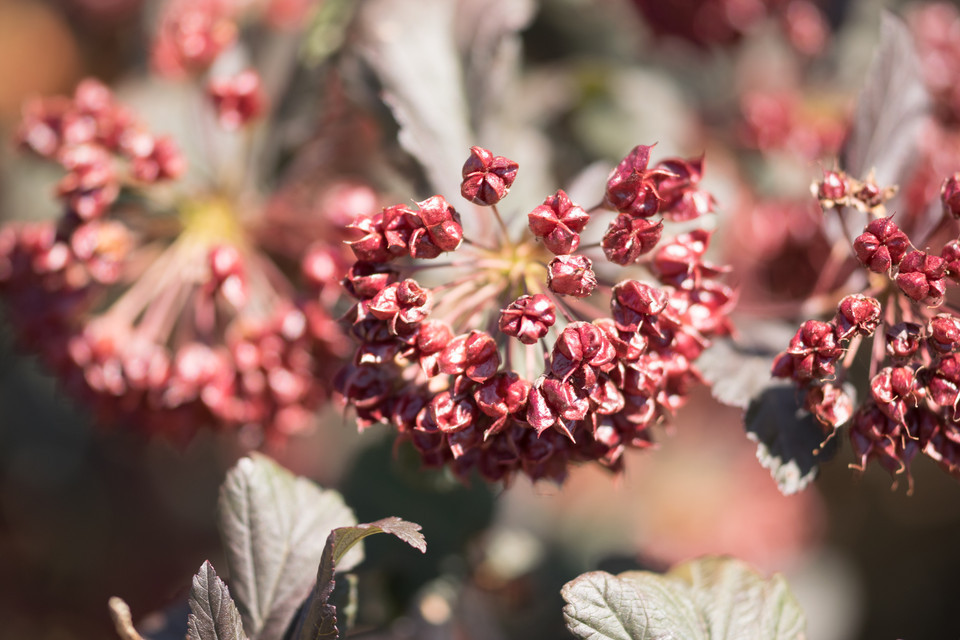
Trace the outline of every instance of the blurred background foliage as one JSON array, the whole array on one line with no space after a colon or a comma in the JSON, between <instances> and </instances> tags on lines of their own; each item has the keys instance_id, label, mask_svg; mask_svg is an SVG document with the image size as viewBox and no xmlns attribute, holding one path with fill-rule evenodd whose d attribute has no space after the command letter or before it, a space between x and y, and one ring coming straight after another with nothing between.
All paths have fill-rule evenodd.
<instances>
[{"instance_id":1,"label":"blurred background foliage","mask_svg":"<svg viewBox=\"0 0 960 640\"><path fill-rule=\"evenodd\" d=\"M808 615L809 637L820 639L957 637L960 627L955 611L960 567L960 486L929 463L917 464L915 495L890 490L889 476L875 468L859 478L845 467L852 459L847 444L806 492L783 498L745 439L739 409L720 407L704 390L682 411L655 451L631 455L625 474L616 478L594 467L575 469L563 487L517 480L509 488L458 484L442 474L419 472L416 459L376 427L358 435L352 421L329 408L315 431L270 451L284 466L341 491L362 522L393 514L421 524L430 546L427 556L394 553L391 545L370 544L360 572L360 638L530 639L563 637L561 584L587 569L662 568L705 553L731 553L767 572L784 571ZM801 198L820 169L803 144L769 152L743 144L741 99L752 91L780 91L801 96L809 130L850 108L875 43L880 7L903 5L872 0L821 2L831 40L827 54L803 57L787 46L774 19L716 44L658 36L629 0L543 0L523 35L523 94L508 99L518 116L535 122L550 148L549 169L567 185L595 162L620 157L633 143L658 141L662 155L707 153L707 180L722 203L718 235L737 268L747 309L791 296L790 288L815 268L817 257L801 247L773 266L755 261L758 233L803 234L782 221L758 222L758 197ZM203 433L183 447L102 426L61 394L50 377L4 333L0 343L0 637L50 640L112 637L105 601L120 594L136 612L161 611L182 601L196 568L207 557L220 566L214 513L218 484L243 449L227 434ZM0 216L33 219L53 213L50 174L15 155L8 141L25 97L69 92L80 78L93 74L136 97L156 4L142 0L0 0ZM368 79L344 55L340 70L376 144L397 174L369 176L387 189L418 169L395 144L396 127ZM352 44L342 2L317 23L303 55L313 63L297 81L316 90L326 79L324 36Z\"/></svg>"}]
</instances>

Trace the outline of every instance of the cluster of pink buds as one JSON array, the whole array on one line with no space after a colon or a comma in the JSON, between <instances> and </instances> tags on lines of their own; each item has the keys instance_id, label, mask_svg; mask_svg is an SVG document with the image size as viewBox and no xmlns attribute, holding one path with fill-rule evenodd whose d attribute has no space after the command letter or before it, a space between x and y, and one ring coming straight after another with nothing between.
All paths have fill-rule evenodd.
<instances>
[{"instance_id":1,"label":"cluster of pink buds","mask_svg":"<svg viewBox=\"0 0 960 640\"><path fill-rule=\"evenodd\" d=\"M632 0L634 4L641 13L655 33L682 38L700 46L728 45L735 42L766 19L775 19L788 41L799 54L813 56L823 52L830 37L829 26L823 13L816 3L809 0L754 0L748 3L737 0L688 0L681 4L659 2L655 0Z\"/></svg>"},{"instance_id":2,"label":"cluster of pink buds","mask_svg":"<svg viewBox=\"0 0 960 640\"><path fill-rule=\"evenodd\" d=\"M960 243L952 207L955 201L956 179L946 179L942 192L944 220L924 241L923 247L940 246L940 252L917 249L892 217L873 217L874 208L852 193L850 187L864 184L829 170L814 191L839 208L858 209L872 218L852 243L852 252L866 273L866 287L862 292L843 297L830 321L809 320L803 323L785 351L778 356L773 365L774 377L792 379L804 396L806 408L821 422L828 437L846 423L860 470L873 458L893 474L908 472L911 460L921 452L939 462L946 471L960 477L960 310L948 301L948 285L960 282ZM851 386L867 389L857 407L848 392ZM860 371L869 371L869 378L861 382L855 378ZM860 349L863 341L872 341L868 349Z\"/></svg>"},{"instance_id":3,"label":"cluster of pink buds","mask_svg":"<svg viewBox=\"0 0 960 640\"><path fill-rule=\"evenodd\" d=\"M741 111L743 115L740 137L745 145L763 152L787 151L811 161L837 153L847 133L848 127L841 109L825 109L823 104L808 104L805 96L791 92L766 92L754 91L745 94L741 100Z\"/></svg>"},{"instance_id":4,"label":"cluster of pink buds","mask_svg":"<svg viewBox=\"0 0 960 640\"><path fill-rule=\"evenodd\" d=\"M64 210L59 220L25 225L12 223L0 229L0 290L10 321L26 346L39 353L67 390L93 408L103 423L120 423L182 440L204 426L242 431L249 445L309 428L317 408L329 395L332 359L343 352L342 332L325 309L349 262L338 255L343 238L310 234L309 217L276 200L271 207L256 189L258 175L235 182L256 164L248 162L249 141L226 172L224 159L208 146L199 171L188 181L177 181L188 167L172 139L153 135L102 83L85 79L71 98L40 99L27 103L17 137L21 146L44 159L58 163L66 173L55 188ZM235 34L222 3L173 2L168 8L154 52L157 60L194 73L209 67ZM247 71L234 78L212 81L206 88L209 106L228 129L237 129L262 112L265 105L256 73ZM282 241L280 224L262 225L258 221L274 214L283 211L298 237L295 251ZM342 195L354 206L376 206L355 189ZM206 90L202 79L191 75L198 97Z\"/></svg>"},{"instance_id":5,"label":"cluster of pink buds","mask_svg":"<svg viewBox=\"0 0 960 640\"><path fill-rule=\"evenodd\" d=\"M596 461L616 471L622 467L624 450L651 446L650 429L681 406L692 386L701 381L694 362L712 338L730 332L727 316L735 300L732 290L715 279L725 270L704 261L711 232L694 230L661 243L664 221L689 221L713 210L713 198L700 187L702 160L671 159L649 166L651 146L637 146L611 174L600 204L586 210L560 189L526 214L526 229L517 237L514 217L503 218L498 207L517 177L517 163L474 146L462 170L462 196L480 207L462 215L440 194L411 207L396 205L354 221L351 245L357 259L343 283L356 302L341 322L358 343L353 361L338 374L336 386L345 403L356 411L361 428L380 422L391 423L430 468L448 466L461 478L477 470L488 481L508 480L517 473L562 481L571 462ZM580 236L598 216L612 217L600 242L584 244ZM660 280L655 284L617 275L623 265ZM596 304L602 298L610 310Z\"/></svg>"}]
</instances>

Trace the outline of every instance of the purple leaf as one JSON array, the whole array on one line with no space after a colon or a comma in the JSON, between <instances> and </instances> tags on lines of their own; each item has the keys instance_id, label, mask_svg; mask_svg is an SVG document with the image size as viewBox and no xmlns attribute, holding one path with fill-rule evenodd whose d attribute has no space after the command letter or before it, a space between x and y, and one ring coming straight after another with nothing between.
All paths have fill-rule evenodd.
<instances>
[{"instance_id":1,"label":"purple leaf","mask_svg":"<svg viewBox=\"0 0 960 640\"><path fill-rule=\"evenodd\" d=\"M901 184L914 154L921 127L930 109L930 100L922 81L923 76L911 35L903 20L886 11L882 17L879 45L867 73L865 84L858 99L853 127L842 154L842 167L854 177L862 179L874 168L878 185Z\"/></svg>"}]
</instances>

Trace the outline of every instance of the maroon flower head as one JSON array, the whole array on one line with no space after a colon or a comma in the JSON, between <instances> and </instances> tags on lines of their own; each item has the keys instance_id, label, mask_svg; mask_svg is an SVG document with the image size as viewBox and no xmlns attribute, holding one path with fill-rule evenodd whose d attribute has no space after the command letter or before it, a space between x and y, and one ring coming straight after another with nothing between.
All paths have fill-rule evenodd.
<instances>
[{"instance_id":1,"label":"maroon flower head","mask_svg":"<svg viewBox=\"0 0 960 640\"><path fill-rule=\"evenodd\" d=\"M917 352L922 342L922 327L915 323L902 322L888 327L885 335L887 355L899 362L911 360Z\"/></svg>"},{"instance_id":2,"label":"maroon flower head","mask_svg":"<svg viewBox=\"0 0 960 640\"><path fill-rule=\"evenodd\" d=\"M567 295L577 297L588 297L597 286L597 279L592 267L592 261L584 255L563 255L555 257L548 265L547 280L548 287L552 292L562 295Z\"/></svg>"},{"instance_id":3,"label":"maroon flower head","mask_svg":"<svg viewBox=\"0 0 960 640\"><path fill-rule=\"evenodd\" d=\"M589 215L580 207L574 204L563 190L558 190L555 194L546 198L543 203L528 214L529 228L537 238L540 238L551 252L557 255L569 254L576 250L580 242L579 232L583 230L589 220Z\"/></svg>"},{"instance_id":4,"label":"maroon flower head","mask_svg":"<svg viewBox=\"0 0 960 640\"><path fill-rule=\"evenodd\" d=\"M886 273L894 266L899 265L910 244L908 238L890 218L879 218L870 222L865 228L864 233L857 237L854 243L854 250L861 263L875 273Z\"/></svg>"},{"instance_id":5,"label":"maroon flower head","mask_svg":"<svg viewBox=\"0 0 960 640\"><path fill-rule=\"evenodd\" d=\"M502 156L494 156L490 151L474 145L470 150L470 154L462 169L461 193L464 198L478 205L490 206L495 204L504 198L515 180L518 169L518 164Z\"/></svg>"},{"instance_id":6,"label":"maroon flower head","mask_svg":"<svg viewBox=\"0 0 960 640\"><path fill-rule=\"evenodd\" d=\"M522 295L501 311L499 322L500 331L506 334L518 338L523 344L533 344L546 335L550 328L556 321L555 306L545 294Z\"/></svg>"}]
</instances>

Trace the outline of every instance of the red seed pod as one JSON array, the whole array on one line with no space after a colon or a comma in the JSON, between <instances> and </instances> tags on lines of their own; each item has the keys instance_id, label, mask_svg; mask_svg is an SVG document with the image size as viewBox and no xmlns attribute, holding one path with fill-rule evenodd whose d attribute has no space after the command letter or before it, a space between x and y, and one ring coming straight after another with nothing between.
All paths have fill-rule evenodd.
<instances>
[{"instance_id":1,"label":"red seed pod","mask_svg":"<svg viewBox=\"0 0 960 640\"><path fill-rule=\"evenodd\" d=\"M367 309L377 319L386 321L391 333L395 335L409 335L415 331L417 327L429 314L432 302L432 298L429 290L423 289L415 280L407 279L401 282L388 285L378 292L367 304Z\"/></svg>"},{"instance_id":2,"label":"red seed pod","mask_svg":"<svg viewBox=\"0 0 960 640\"><path fill-rule=\"evenodd\" d=\"M860 463L853 467L863 471L866 467L870 459L877 459L882 466L892 473L900 472L905 468L902 442L901 425L891 419L875 404L870 403L861 406L852 419L850 437L853 450Z\"/></svg>"},{"instance_id":3,"label":"red seed pod","mask_svg":"<svg viewBox=\"0 0 960 640\"><path fill-rule=\"evenodd\" d=\"M943 258L920 251L912 251L904 257L900 264L899 271L895 281L902 292L915 301L923 302L931 306L937 306L942 303L946 288L946 264Z\"/></svg>"},{"instance_id":4,"label":"red seed pod","mask_svg":"<svg viewBox=\"0 0 960 640\"><path fill-rule=\"evenodd\" d=\"M928 327L928 344L936 351L942 353L948 353L956 350L960 344L960 318L947 314L939 314L930 321Z\"/></svg>"},{"instance_id":5,"label":"red seed pod","mask_svg":"<svg viewBox=\"0 0 960 640\"><path fill-rule=\"evenodd\" d=\"M499 322L499 328L503 333L518 338L523 344L533 344L546 335L550 328L556 321L555 307L552 301L544 294L522 295L501 311Z\"/></svg>"},{"instance_id":6,"label":"red seed pod","mask_svg":"<svg viewBox=\"0 0 960 640\"><path fill-rule=\"evenodd\" d=\"M910 367L885 367L871 381L870 387L873 398L880 410L893 421L903 424L907 409L917 404L916 392L917 388L916 374Z\"/></svg>"},{"instance_id":7,"label":"red seed pod","mask_svg":"<svg viewBox=\"0 0 960 640\"><path fill-rule=\"evenodd\" d=\"M343 288L357 300L367 300L372 298L382 289L398 280L398 273L386 265L373 262L356 262L349 270L342 281Z\"/></svg>"},{"instance_id":8,"label":"red seed pod","mask_svg":"<svg viewBox=\"0 0 960 640\"><path fill-rule=\"evenodd\" d=\"M386 250L392 257L400 257L411 253L410 239L414 231L419 225L419 221L415 212L405 205L395 205L382 209L382 234Z\"/></svg>"},{"instance_id":9,"label":"red seed pod","mask_svg":"<svg viewBox=\"0 0 960 640\"><path fill-rule=\"evenodd\" d=\"M409 239L410 249L410 255L415 258L436 258L440 253L453 251L459 247L463 239L463 233L459 213L441 196L437 195L417 203L420 210L415 214L407 215L418 227L414 230Z\"/></svg>"},{"instance_id":10,"label":"red seed pod","mask_svg":"<svg viewBox=\"0 0 960 640\"><path fill-rule=\"evenodd\" d=\"M870 209L883 203L885 193L878 185L869 180L860 184L860 188L854 193L854 197L863 204L864 208Z\"/></svg>"},{"instance_id":11,"label":"red seed pod","mask_svg":"<svg viewBox=\"0 0 960 640\"><path fill-rule=\"evenodd\" d=\"M431 420L439 430L445 433L450 433L462 430L473 424L477 417L477 407L469 396L457 397L449 391L444 391L439 393L433 398L428 407Z\"/></svg>"},{"instance_id":12,"label":"red seed pod","mask_svg":"<svg viewBox=\"0 0 960 640\"><path fill-rule=\"evenodd\" d=\"M945 215L949 215L956 219L960 219L960 173L955 173L946 179L942 185L940 195L944 213Z\"/></svg>"},{"instance_id":13,"label":"red seed pod","mask_svg":"<svg viewBox=\"0 0 960 640\"><path fill-rule=\"evenodd\" d=\"M470 154L462 169L461 193L464 198L476 204L487 206L495 204L504 198L515 180L518 169L518 164L502 156L494 156L490 151L474 145L470 150Z\"/></svg>"},{"instance_id":14,"label":"red seed pod","mask_svg":"<svg viewBox=\"0 0 960 640\"><path fill-rule=\"evenodd\" d=\"M704 157L699 158L688 160L677 158L666 159L656 165L655 170L666 171L667 175L656 175L654 179L657 187L657 192L661 200L659 204L659 213L669 220L679 222L692 220L713 211L715 202L710 192L696 188L702 179Z\"/></svg>"},{"instance_id":15,"label":"red seed pod","mask_svg":"<svg viewBox=\"0 0 960 640\"><path fill-rule=\"evenodd\" d=\"M950 354L941 357L935 367L931 368L925 378L927 392L929 399L941 407L949 407L956 410L960 397L960 362L956 355Z\"/></svg>"},{"instance_id":16,"label":"red seed pod","mask_svg":"<svg viewBox=\"0 0 960 640\"><path fill-rule=\"evenodd\" d=\"M579 368L583 365L588 365L593 368L602 369L614 361L617 356L613 346L607 338L605 333L598 326L584 322L574 322L567 325L558 337L553 349L550 372L564 382Z\"/></svg>"},{"instance_id":17,"label":"red seed pod","mask_svg":"<svg viewBox=\"0 0 960 640\"><path fill-rule=\"evenodd\" d=\"M556 255L570 254L578 248L580 240L579 234L589 221L589 216L586 211L572 202L563 190L558 190L555 194L546 198L543 203L528 214L528 223L530 229L536 237L541 239L549 250Z\"/></svg>"},{"instance_id":18,"label":"red seed pod","mask_svg":"<svg viewBox=\"0 0 960 640\"><path fill-rule=\"evenodd\" d=\"M627 280L614 286L611 301L612 315L618 331L633 332L638 331L642 325L657 322L655 317L666 308L669 297L665 291L635 280Z\"/></svg>"},{"instance_id":19,"label":"red seed pod","mask_svg":"<svg viewBox=\"0 0 960 640\"><path fill-rule=\"evenodd\" d=\"M956 281L960 278L960 241L954 240L945 245L941 252L941 257L944 259L947 276Z\"/></svg>"},{"instance_id":20,"label":"red seed pod","mask_svg":"<svg viewBox=\"0 0 960 640\"><path fill-rule=\"evenodd\" d=\"M219 124L228 131L234 131L244 126L262 114L266 105L266 97L262 88L259 74L255 70L249 69L231 77L213 78L207 83L207 93L217 113Z\"/></svg>"},{"instance_id":21,"label":"red seed pod","mask_svg":"<svg viewBox=\"0 0 960 640\"><path fill-rule=\"evenodd\" d=\"M825 170L823 174L823 178L817 187L817 194L822 204L826 201L830 204L824 206L833 206L833 204L843 200L847 195L849 188L849 182L845 173L836 171Z\"/></svg>"},{"instance_id":22,"label":"red seed pod","mask_svg":"<svg viewBox=\"0 0 960 640\"><path fill-rule=\"evenodd\" d=\"M808 390L805 400L805 408L812 413L822 425L831 430L835 430L850 420L854 410L852 398L839 386L829 383L811 386Z\"/></svg>"},{"instance_id":23,"label":"red seed pod","mask_svg":"<svg viewBox=\"0 0 960 640\"><path fill-rule=\"evenodd\" d=\"M859 294L853 294L842 299L838 306L837 313L834 320L837 328L837 338L846 339L851 337L855 334L866 336L872 335L881 322L881 305L877 299Z\"/></svg>"},{"instance_id":24,"label":"red seed pod","mask_svg":"<svg viewBox=\"0 0 960 640\"><path fill-rule=\"evenodd\" d=\"M494 376L500 365L500 359L496 344L492 337L484 332L475 330L467 334L458 336L452 339L440 353L439 364L441 372L450 375L457 375L462 374L476 382L483 382Z\"/></svg>"},{"instance_id":25,"label":"red seed pod","mask_svg":"<svg viewBox=\"0 0 960 640\"><path fill-rule=\"evenodd\" d=\"M558 417L558 424L564 434L573 439L568 426L562 423L583 420L586 416L590 406L588 398L580 394L573 384L549 376L542 379L539 385L547 403Z\"/></svg>"},{"instance_id":26,"label":"red seed pod","mask_svg":"<svg viewBox=\"0 0 960 640\"><path fill-rule=\"evenodd\" d=\"M620 214L610 224L602 240L602 248L607 259L616 264L627 265L636 262L645 254L652 250L660 240L663 227L662 220L655 223L646 219L634 217L627 214Z\"/></svg>"},{"instance_id":27,"label":"red seed pod","mask_svg":"<svg viewBox=\"0 0 960 640\"><path fill-rule=\"evenodd\" d=\"M665 169L655 170L648 170L651 146L638 145L621 161L608 178L604 200L605 206L632 216L646 218L656 214L660 206L661 198L657 191L656 179L673 175Z\"/></svg>"},{"instance_id":28,"label":"red seed pod","mask_svg":"<svg viewBox=\"0 0 960 640\"><path fill-rule=\"evenodd\" d=\"M440 351L447 346L454 336L452 330L447 323L439 320L434 320L426 320L419 326L416 343L417 349L423 354L432 354Z\"/></svg>"},{"instance_id":29,"label":"red seed pod","mask_svg":"<svg viewBox=\"0 0 960 640\"><path fill-rule=\"evenodd\" d=\"M478 386L474 393L474 398L480 410L488 416L495 418L494 422L483 435L485 439L501 431L507 424L508 415L525 413L529 393L531 385L528 381L521 379L515 372L506 372L497 375Z\"/></svg>"},{"instance_id":30,"label":"red seed pod","mask_svg":"<svg viewBox=\"0 0 960 640\"><path fill-rule=\"evenodd\" d=\"M793 356L793 378L799 381L805 381L815 379L824 379L834 374L834 362L843 354L843 349L838 345L833 324L812 320L803 323L791 341L786 353Z\"/></svg>"},{"instance_id":31,"label":"red seed pod","mask_svg":"<svg viewBox=\"0 0 960 640\"><path fill-rule=\"evenodd\" d=\"M389 261L393 256L388 249L387 241L384 236L383 223L384 216L382 212L371 216L359 216L350 224L346 228L348 232L352 232L357 239L345 241L359 261L380 263Z\"/></svg>"},{"instance_id":32,"label":"red seed pod","mask_svg":"<svg viewBox=\"0 0 960 640\"><path fill-rule=\"evenodd\" d=\"M547 283L550 290L555 293L577 297L585 297L590 295L597 286L598 282L592 267L592 261L584 255L563 255L555 257L548 265Z\"/></svg>"},{"instance_id":33,"label":"red seed pod","mask_svg":"<svg viewBox=\"0 0 960 640\"><path fill-rule=\"evenodd\" d=\"M864 232L854 242L855 253L862 264L872 271L878 273L888 273L891 267L899 265L909 246L909 239L890 218L880 218L872 221L866 226Z\"/></svg>"}]
</instances>

